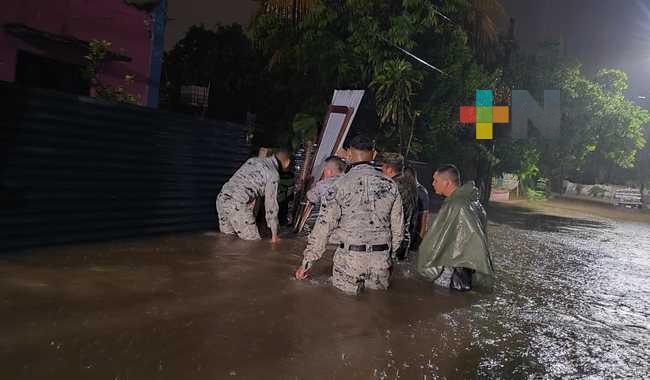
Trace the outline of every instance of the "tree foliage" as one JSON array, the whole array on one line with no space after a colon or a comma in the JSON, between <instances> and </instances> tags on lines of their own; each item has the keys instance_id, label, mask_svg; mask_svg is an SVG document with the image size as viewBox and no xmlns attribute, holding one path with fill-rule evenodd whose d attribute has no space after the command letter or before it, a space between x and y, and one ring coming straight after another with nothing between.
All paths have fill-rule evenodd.
<instances>
[{"instance_id":1,"label":"tree foliage","mask_svg":"<svg viewBox=\"0 0 650 380\"><path fill-rule=\"evenodd\" d=\"M495 19L506 15L506 11L500 1L496 0L470 0L467 5L463 20L464 24L470 38L470 45L474 50L479 61L483 63L493 63L496 59L495 51L499 40Z\"/></svg>"},{"instance_id":2,"label":"tree foliage","mask_svg":"<svg viewBox=\"0 0 650 380\"><path fill-rule=\"evenodd\" d=\"M293 126L294 115L301 114L300 120L322 120L322 113L331 95L335 88L358 88L368 90L364 107L358 116L357 127L372 134L383 149L405 151L411 141L411 158L428 159L441 162L443 154L438 154L440 149L453 154L448 160L460 159L458 152L468 150L471 162L487 150L478 147L471 126L460 126L458 122L459 105L472 103L475 90L492 82L493 75L483 71L475 61L465 31L457 24L441 20L440 13L460 19L468 5L464 0L448 1L439 9L432 1L412 0L398 1L362 0L322 1L312 4L296 28L286 28L284 20L275 13L263 11L255 19L250 29L252 38L263 53L268 75L276 85L272 91L288 103L285 115L274 114L273 121ZM444 70L447 75L441 75L412 60L390 44L401 46Z\"/></svg>"},{"instance_id":3,"label":"tree foliage","mask_svg":"<svg viewBox=\"0 0 650 380\"><path fill-rule=\"evenodd\" d=\"M259 103L264 101L262 92L259 73L262 69L260 57L240 25L234 24L230 26L218 26L215 30L211 30L202 25L190 27L184 38L179 41L172 50L165 54L163 69L163 90L161 98L162 106L176 111L191 111L180 99L180 88L185 85L210 86L209 102L207 116L234 121L243 121L247 111L254 110Z\"/></svg>"},{"instance_id":4,"label":"tree foliage","mask_svg":"<svg viewBox=\"0 0 650 380\"><path fill-rule=\"evenodd\" d=\"M558 89L561 95L561 125L559 139L546 139L532 126L528 141L505 141L510 144L534 145L539 154L539 175L554 178L556 189L564 178L589 183L612 181L612 175L617 169L634 167L636 153L645 146L644 127L650 120L650 114L625 98L628 82L627 76L622 70L602 69L591 79L583 74L580 64L561 55L558 43L548 42L543 44L535 55L517 54L510 64L511 76L504 79L511 87L528 90L534 96L541 100L544 89ZM521 161L522 168L528 164L525 159Z\"/></svg>"},{"instance_id":5,"label":"tree foliage","mask_svg":"<svg viewBox=\"0 0 650 380\"><path fill-rule=\"evenodd\" d=\"M112 45L111 41L94 39L89 42L88 53L85 57L86 63L84 70L84 74L90 81L91 87L94 91L97 97L112 102L134 104L138 104L139 95L128 92L125 87L120 85L116 86L111 85L102 80L102 75L104 72L105 66L109 59L110 51ZM134 82L136 76L128 74L123 78L124 84L130 84Z\"/></svg>"},{"instance_id":6,"label":"tree foliage","mask_svg":"<svg viewBox=\"0 0 650 380\"><path fill-rule=\"evenodd\" d=\"M407 145L409 134L409 128L414 122L416 112L413 107L413 99L421 83L421 79L422 75L413 68L411 64L402 59L386 61L375 75L370 87L375 91L377 105L377 109L381 124L385 125L388 124L395 126L399 137L399 150L403 156L407 151Z\"/></svg>"},{"instance_id":7,"label":"tree foliage","mask_svg":"<svg viewBox=\"0 0 650 380\"><path fill-rule=\"evenodd\" d=\"M587 78L579 65L563 56L557 43L544 43L532 54L519 51L514 40L514 22L508 36L498 36L494 26L496 18L504 16L503 6L496 0L449 0L442 2L427 0L260 0L262 6L245 33L239 26L219 27L214 31L194 26L165 58L166 100L170 108L180 107L177 95L182 84L212 85L209 115L239 121L247 110L256 113L258 122L255 143L259 145L297 145L316 136L334 89L363 89L367 91L353 127L375 138L381 149L402 152L411 158L438 164L452 162L464 169L464 178L477 180L488 195L491 174L506 171L517 173L531 189L549 177L556 183L565 178L602 182L618 170L629 171L639 160L637 154L645 144L644 129L650 119L648 113L624 98L629 79L621 70L604 69L592 78ZM538 99L543 99L543 90L556 89L561 91L561 136L557 139L544 138L532 124L527 141L515 141L508 137L508 126L495 125L495 140L484 142L475 140L475 125L460 125L459 106L474 104L476 89L493 89L496 104L509 104L513 89L525 89ZM397 45L442 69L444 74L433 71L399 51Z\"/></svg>"}]
</instances>

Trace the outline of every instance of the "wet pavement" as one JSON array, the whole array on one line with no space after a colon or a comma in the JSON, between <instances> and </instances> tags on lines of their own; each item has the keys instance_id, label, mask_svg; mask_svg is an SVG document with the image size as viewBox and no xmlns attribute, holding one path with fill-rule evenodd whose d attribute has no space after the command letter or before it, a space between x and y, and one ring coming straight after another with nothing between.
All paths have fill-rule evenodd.
<instances>
[{"instance_id":1,"label":"wet pavement","mask_svg":"<svg viewBox=\"0 0 650 380\"><path fill-rule=\"evenodd\" d=\"M0 258L0 379L398 379L479 378L650 378L650 223L616 220L548 206L541 212L521 207L497 205L490 209L489 236L497 277L494 289L460 294L415 279L410 263L397 265L392 287L388 292L368 292L356 298L339 293L327 283L332 261L323 259L314 269L313 279L302 283L291 279L304 243L287 238L275 247L266 241L252 243L234 240L211 232L40 250Z\"/></svg>"}]
</instances>

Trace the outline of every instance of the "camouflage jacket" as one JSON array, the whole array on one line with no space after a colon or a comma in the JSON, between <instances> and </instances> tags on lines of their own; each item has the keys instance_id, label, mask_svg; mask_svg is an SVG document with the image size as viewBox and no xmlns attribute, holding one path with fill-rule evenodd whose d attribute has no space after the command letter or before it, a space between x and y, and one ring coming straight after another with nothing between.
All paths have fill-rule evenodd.
<instances>
[{"instance_id":1,"label":"camouflage jacket","mask_svg":"<svg viewBox=\"0 0 650 380\"><path fill-rule=\"evenodd\" d=\"M278 215L279 209L277 197L279 179L280 179L278 160L274 157L262 158L254 157L247 160L241 168L237 170L227 183L223 185L221 192L229 195L235 200L248 205L259 197L265 197L265 215L267 223L273 234L277 234L278 228Z\"/></svg>"},{"instance_id":2,"label":"camouflage jacket","mask_svg":"<svg viewBox=\"0 0 650 380\"><path fill-rule=\"evenodd\" d=\"M331 188L334 183L341 176L332 176L317 182L306 194L307 199L312 203L317 204L321 203L322 199L328 192Z\"/></svg>"},{"instance_id":3,"label":"camouflage jacket","mask_svg":"<svg viewBox=\"0 0 650 380\"><path fill-rule=\"evenodd\" d=\"M338 226L338 236L343 243L358 245L376 245L388 243L393 252L398 249L403 238L403 223L402 202L395 182L391 179L383 176L381 172L366 163L361 163L356 165L347 173L339 178L325 197L325 202L321 206L320 213L313 230L309 237L308 244L304 252L303 266L315 261L321 257L325 250L329 235Z\"/></svg>"},{"instance_id":4,"label":"camouflage jacket","mask_svg":"<svg viewBox=\"0 0 650 380\"><path fill-rule=\"evenodd\" d=\"M403 175L399 175L393 178L397 185L401 198L404 217L404 228L405 234L409 233L411 223L416 212L418 196L417 189L417 185L406 180Z\"/></svg>"}]
</instances>

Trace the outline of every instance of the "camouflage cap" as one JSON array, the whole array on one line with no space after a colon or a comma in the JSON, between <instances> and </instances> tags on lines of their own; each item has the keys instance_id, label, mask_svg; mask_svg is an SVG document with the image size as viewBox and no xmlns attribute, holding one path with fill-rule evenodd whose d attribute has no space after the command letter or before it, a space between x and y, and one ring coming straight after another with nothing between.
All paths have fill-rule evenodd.
<instances>
[{"instance_id":1,"label":"camouflage cap","mask_svg":"<svg viewBox=\"0 0 650 380\"><path fill-rule=\"evenodd\" d=\"M404 165L404 160L402 155L398 153L390 152L384 152L379 155L377 161L381 164L388 164L394 166L401 171Z\"/></svg>"}]
</instances>

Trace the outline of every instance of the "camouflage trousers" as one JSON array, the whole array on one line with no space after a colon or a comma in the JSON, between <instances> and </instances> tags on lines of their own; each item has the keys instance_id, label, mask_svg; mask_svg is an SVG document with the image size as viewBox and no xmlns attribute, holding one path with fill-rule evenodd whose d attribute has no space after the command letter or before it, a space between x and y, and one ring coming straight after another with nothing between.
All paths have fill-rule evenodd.
<instances>
[{"instance_id":1,"label":"camouflage trousers","mask_svg":"<svg viewBox=\"0 0 650 380\"><path fill-rule=\"evenodd\" d=\"M377 252L355 252L342 248L338 248L335 252L333 260L333 271L332 280L333 286L346 293L356 295L365 288L381 290L385 290L389 287L390 277L391 260L389 251Z\"/></svg>"},{"instance_id":2,"label":"camouflage trousers","mask_svg":"<svg viewBox=\"0 0 650 380\"><path fill-rule=\"evenodd\" d=\"M244 240L259 240L261 239L253 212L255 210L250 205L240 202L234 199L227 193L220 193L217 198L216 205L220 232L227 234L235 234L240 238Z\"/></svg>"}]
</instances>

